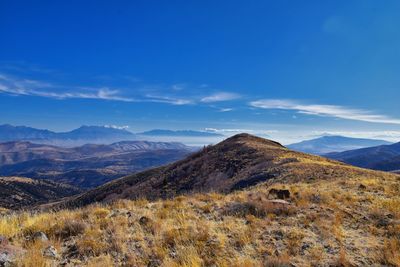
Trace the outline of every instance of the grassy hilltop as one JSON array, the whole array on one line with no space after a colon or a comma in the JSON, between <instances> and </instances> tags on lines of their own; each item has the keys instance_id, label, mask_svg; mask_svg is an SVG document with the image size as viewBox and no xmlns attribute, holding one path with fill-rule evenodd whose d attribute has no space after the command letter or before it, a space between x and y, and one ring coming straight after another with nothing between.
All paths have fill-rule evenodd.
<instances>
[{"instance_id":1,"label":"grassy hilltop","mask_svg":"<svg viewBox=\"0 0 400 267\"><path fill-rule=\"evenodd\" d=\"M210 187L209 192L188 192L174 197L164 196L162 187L154 189L159 193L159 199L147 200L142 197L132 197L132 200L123 199L120 188L133 178L127 177L100 188L86 194L92 195L97 192L103 194L99 203L77 202L77 199L87 199L85 194L70 198L64 201L75 205L74 209L46 210L34 212L29 211L4 214L0 220L0 234L16 256L15 264L19 266L254 266L369 266L373 265L400 266L400 176L394 174L365 170L322 158L292 151L266 140L241 135L193 155L189 163L185 160L162 168L170 170L195 162L192 172L196 173L200 167L195 159L199 157L218 160L215 153L227 145L233 147L228 154L233 157L244 149L253 153L246 163L234 162L241 165L229 176L218 175L228 180L223 184L230 186L241 181L248 181L244 173L263 173L269 178L243 188L225 191ZM179 190L181 184L175 181L176 176L172 175L161 185ZM220 166L222 172L226 166L220 161L206 163ZM189 180L191 185L199 183L196 177L202 177L200 171L197 176ZM269 156L268 164L252 163ZM132 183L129 192L134 192L137 185ZM279 190L286 193L282 195L270 193ZM40 232L46 235L47 239L37 237ZM156 171L149 179L160 174ZM106 188L112 196L106 195ZM53 253L48 253L50 246Z\"/></svg>"}]
</instances>

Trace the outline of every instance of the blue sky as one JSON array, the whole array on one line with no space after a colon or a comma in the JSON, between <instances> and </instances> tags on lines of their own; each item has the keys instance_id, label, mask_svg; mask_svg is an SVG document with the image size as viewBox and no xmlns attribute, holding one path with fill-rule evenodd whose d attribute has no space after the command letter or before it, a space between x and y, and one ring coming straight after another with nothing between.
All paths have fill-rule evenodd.
<instances>
[{"instance_id":1,"label":"blue sky","mask_svg":"<svg viewBox=\"0 0 400 267\"><path fill-rule=\"evenodd\" d=\"M128 126L133 132L156 128L207 130L229 134L245 131L265 136L287 143L327 133L400 140L400 17L398 13L400 1L310 1L38 1L0 1L0 123L31 126L59 131L67 130L83 125L105 125Z\"/></svg>"}]
</instances>

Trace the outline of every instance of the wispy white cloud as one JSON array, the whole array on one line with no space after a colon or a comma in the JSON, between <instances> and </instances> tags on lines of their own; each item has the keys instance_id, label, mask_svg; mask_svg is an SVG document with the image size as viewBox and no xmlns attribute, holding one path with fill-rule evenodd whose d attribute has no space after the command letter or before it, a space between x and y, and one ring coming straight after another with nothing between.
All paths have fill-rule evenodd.
<instances>
[{"instance_id":1,"label":"wispy white cloud","mask_svg":"<svg viewBox=\"0 0 400 267\"><path fill-rule=\"evenodd\" d=\"M221 92L219 93L214 94L201 98L200 102L207 103L220 102L227 101L239 99L241 97L239 94L227 92Z\"/></svg>"},{"instance_id":2,"label":"wispy white cloud","mask_svg":"<svg viewBox=\"0 0 400 267\"><path fill-rule=\"evenodd\" d=\"M184 89L185 88L185 84L173 84L171 87L172 90L175 91L180 91Z\"/></svg>"},{"instance_id":3,"label":"wispy white cloud","mask_svg":"<svg viewBox=\"0 0 400 267\"><path fill-rule=\"evenodd\" d=\"M157 95L152 95L148 94L147 93L146 98L144 101L159 103L163 103L175 105L184 105L193 104L194 102L193 100L184 98L178 98L174 97Z\"/></svg>"},{"instance_id":4,"label":"wispy white cloud","mask_svg":"<svg viewBox=\"0 0 400 267\"><path fill-rule=\"evenodd\" d=\"M109 100L129 102L133 102L134 98L127 97L120 95L120 90L112 89L105 87L99 88L69 87L67 88L46 82L12 77L4 74L0 74L0 93L4 93L12 95L37 96L58 99L80 98L81 99L94 99Z\"/></svg>"},{"instance_id":5,"label":"wispy white cloud","mask_svg":"<svg viewBox=\"0 0 400 267\"><path fill-rule=\"evenodd\" d=\"M83 99L90 99L111 100L118 101L131 102L135 101L134 99L127 97L119 96L119 91L117 90L111 90L108 88L102 88L98 89L93 89L96 91L92 92L66 92L62 93L48 92L32 90L29 93L30 95L46 97L58 99L78 98Z\"/></svg>"},{"instance_id":6,"label":"wispy white cloud","mask_svg":"<svg viewBox=\"0 0 400 267\"><path fill-rule=\"evenodd\" d=\"M219 111L222 112L229 112L235 110L232 108L220 108Z\"/></svg>"},{"instance_id":7,"label":"wispy white cloud","mask_svg":"<svg viewBox=\"0 0 400 267\"><path fill-rule=\"evenodd\" d=\"M250 106L258 108L267 109L274 109L291 110L295 111L299 113L318 116L324 116L344 119L368 122L377 123L400 124L400 119L392 118L388 116L377 114L371 112L366 110L350 108L342 106L334 105L305 104L294 100L280 99L263 99L259 100L250 102Z\"/></svg>"},{"instance_id":8,"label":"wispy white cloud","mask_svg":"<svg viewBox=\"0 0 400 267\"><path fill-rule=\"evenodd\" d=\"M27 79L2 73L0 71L0 93L18 96L34 96L58 99L88 99L107 100L129 102L141 102L162 103L172 105L181 105L208 104L214 102L218 102L232 100L241 97L233 93L223 92L206 96L196 95L188 95L180 92L187 86L184 84L174 84L169 87L161 87L144 85L129 91L134 91L139 94L133 96L124 94L125 89L121 90L105 87L69 86L57 84L39 80ZM227 112L234 109L229 108L223 108L215 107L221 112ZM165 93L165 89L169 89L170 92Z\"/></svg>"},{"instance_id":9,"label":"wispy white cloud","mask_svg":"<svg viewBox=\"0 0 400 267\"><path fill-rule=\"evenodd\" d=\"M185 105L205 105L206 107L213 108L221 112L228 112L233 110L233 108L227 107L220 107L216 103L237 99L241 97L240 95L225 91L210 93L209 85L205 84L196 85L192 85L184 83L176 83L169 85L161 84L145 84L135 77L131 76L111 75L96 76L96 80L101 80L101 83L111 83L116 82L125 84L128 79L130 83L124 87L115 88L112 86L98 86L68 85L64 83L56 82L48 82L44 77L50 73L49 71L32 65L25 62L0 62L0 94L6 94L16 96L30 96L50 98L59 100L66 99L89 99L141 103L157 103L180 106ZM63 77L61 73L56 77L52 74L52 78ZM42 77L39 79L30 79L26 77ZM136 82L133 86L132 82Z\"/></svg>"}]
</instances>

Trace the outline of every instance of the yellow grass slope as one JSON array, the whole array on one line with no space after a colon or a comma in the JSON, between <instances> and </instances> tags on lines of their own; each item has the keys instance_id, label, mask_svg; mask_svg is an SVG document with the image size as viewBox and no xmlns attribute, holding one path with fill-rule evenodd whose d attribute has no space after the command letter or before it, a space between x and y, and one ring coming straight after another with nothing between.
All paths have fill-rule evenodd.
<instances>
[{"instance_id":1,"label":"yellow grass slope","mask_svg":"<svg viewBox=\"0 0 400 267\"><path fill-rule=\"evenodd\" d=\"M195 193L164 200L119 200L106 204L94 204L71 210L48 212L10 214L0 218L0 233L14 246L22 249L14 264L20 266L236 266L400 266L400 179L398 175L364 170L321 158L290 151L280 146L273 146L267 150L259 147L271 146L253 138L245 138L246 147L256 149L258 158L262 153L271 158L268 167L261 170L280 174L257 184L227 194L215 193ZM291 195L285 201L269 199L270 189L288 189ZM44 232L49 240L35 240L31 238L38 232ZM49 246L53 246L58 251L54 257L43 253ZM248 162L249 167L259 166ZM232 179L239 178L237 173ZM245 141L241 139L234 144Z\"/></svg>"}]
</instances>

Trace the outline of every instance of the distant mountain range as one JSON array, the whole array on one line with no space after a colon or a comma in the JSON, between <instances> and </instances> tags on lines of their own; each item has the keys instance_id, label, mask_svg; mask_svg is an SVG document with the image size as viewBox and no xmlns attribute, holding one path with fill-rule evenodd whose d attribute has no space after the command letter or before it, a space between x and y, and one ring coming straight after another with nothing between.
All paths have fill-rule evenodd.
<instances>
[{"instance_id":1,"label":"distant mountain range","mask_svg":"<svg viewBox=\"0 0 400 267\"><path fill-rule=\"evenodd\" d=\"M318 138L288 145L290 149L307 153L319 155L325 154L333 152L340 152L348 150L358 149L368 147L383 145L388 145L393 143L383 140L369 139L359 138L355 138L340 136L325 136Z\"/></svg>"},{"instance_id":2,"label":"distant mountain range","mask_svg":"<svg viewBox=\"0 0 400 267\"><path fill-rule=\"evenodd\" d=\"M162 165L180 159L193 152L196 148L186 146L180 143L155 142L141 141L125 141L104 145L91 144L70 148L41 144L36 144L25 141L15 141L13 142L0 143L0 175L7 176L21 176L40 179L49 179L55 181L73 185L82 188L89 188L94 187L116 178L152 167Z\"/></svg>"},{"instance_id":3,"label":"distant mountain range","mask_svg":"<svg viewBox=\"0 0 400 267\"><path fill-rule=\"evenodd\" d=\"M39 143L43 143L65 145L72 144L74 145L88 143L106 143L127 140L131 140L135 139L135 135L132 133L124 129L119 129L103 126L84 126L68 132L56 132L23 126L14 126L7 124L3 125L0 125L0 142L22 140L31 141Z\"/></svg>"},{"instance_id":4,"label":"distant mountain range","mask_svg":"<svg viewBox=\"0 0 400 267\"><path fill-rule=\"evenodd\" d=\"M0 142L15 141L30 141L35 143L48 144L60 146L69 146L69 147L81 145L89 143L96 144L109 144L114 142L136 140L150 139L153 141L176 141L167 139L164 137L189 138L220 137L223 137L223 135L216 133L204 131L182 130L172 131L174 130L156 129L135 134L127 130L108 126L82 126L69 132L56 132L24 126L14 126L7 124L5 124L0 126Z\"/></svg>"},{"instance_id":5,"label":"distant mountain range","mask_svg":"<svg viewBox=\"0 0 400 267\"><path fill-rule=\"evenodd\" d=\"M140 133L138 133L138 135L149 136L175 136L196 137L211 137L224 136L222 135L217 133L204 131L182 130L175 130L177 131L169 130L159 129L155 129L153 130L147 131Z\"/></svg>"},{"instance_id":6,"label":"distant mountain range","mask_svg":"<svg viewBox=\"0 0 400 267\"><path fill-rule=\"evenodd\" d=\"M338 153L330 153L325 155L326 157L344 162L355 166L377 170L388 171L400 171L400 142L390 145L384 145L366 148L354 150L346 151Z\"/></svg>"}]
</instances>

